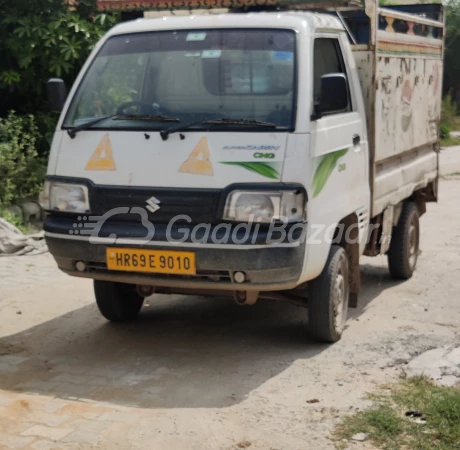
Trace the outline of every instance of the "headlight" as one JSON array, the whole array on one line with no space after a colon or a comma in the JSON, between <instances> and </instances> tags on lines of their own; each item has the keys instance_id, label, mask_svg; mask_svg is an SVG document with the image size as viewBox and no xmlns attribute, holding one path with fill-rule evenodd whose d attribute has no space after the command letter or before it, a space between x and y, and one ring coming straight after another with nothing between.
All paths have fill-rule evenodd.
<instances>
[{"instance_id":1,"label":"headlight","mask_svg":"<svg viewBox=\"0 0 460 450\"><path fill-rule=\"evenodd\" d=\"M285 191L233 191L228 196L226 202L223 219L226 220L242 222L249 222L252 215L252 220L264 223L269 223L274 220L279 220L284 219L290 222L299 222L304 220L305 198L304 194L297 190Z\"/></svg>"},{"instance_id":2,"label":"headlight","mask_svg":"<svg viewBox=\"0 0 460 450\"><path fill-rule=\"evenodd\" d=\"M83 185L47 181L40 196L40 203L43 209L66 212L81 213L85 213L89 212L89 203L88 188Z\"/></svg>"}]
</instances>

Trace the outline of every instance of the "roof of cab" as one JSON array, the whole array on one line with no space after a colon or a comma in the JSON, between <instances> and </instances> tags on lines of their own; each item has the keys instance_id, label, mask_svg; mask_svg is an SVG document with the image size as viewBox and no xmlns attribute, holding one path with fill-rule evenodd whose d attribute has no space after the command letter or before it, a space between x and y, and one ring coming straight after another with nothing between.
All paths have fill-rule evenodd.
<instances>
[{"instance_id":1,"label":"roof of cab","mask_svg":"<svg viewBox=\"0 0 460 450\"><path fill-rule=\"evenodd\" d=\"M281 28L292 29L304 34L311 34L318 30L323 30L344 31L343 26L339 19L331 15L308 12L287 11L285 12L275 12L208 14L177 16L167 16L156 18L146 18L120 24L111 29L108 34L112 35L127 34L154 31L177 29L245 28Z\"/></svg>"}]
</instances>

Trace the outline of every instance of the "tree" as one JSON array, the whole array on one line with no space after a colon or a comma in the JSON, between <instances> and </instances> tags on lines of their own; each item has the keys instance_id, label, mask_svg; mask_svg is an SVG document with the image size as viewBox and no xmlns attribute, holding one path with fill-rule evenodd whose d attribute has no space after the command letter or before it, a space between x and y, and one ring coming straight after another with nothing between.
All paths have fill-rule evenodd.
<instances>
[{"instance_id":1,"label":"tree","mask_svg":"<svg viewBox=\"0 0 460 450\"><path fill-rule=\"evenodd\" d=\"M117 16L113 14L98 13L95 0L77 0L71 7L66 0L0 0L0 93L2 100L0 104L0 116L5 116L8 110L13 109L20 114L39 114L47 111L47 103L45 94L46 82L51 77L63 78L70 85L74 80L86 58L96 43L117 20Z\"/></svg>"},{"instance_id":2,"label":"tree","mask_svg":"<svg viewBox=\"0 0 460 450\"><path fill-rule=\"evenodd\" d=\"M445 4L446 20L446 31L445 52L444 75L444 93L450 93L455 100L460 103L460 26L460 0L451 0Z\"/></svg>"}]
</instances>

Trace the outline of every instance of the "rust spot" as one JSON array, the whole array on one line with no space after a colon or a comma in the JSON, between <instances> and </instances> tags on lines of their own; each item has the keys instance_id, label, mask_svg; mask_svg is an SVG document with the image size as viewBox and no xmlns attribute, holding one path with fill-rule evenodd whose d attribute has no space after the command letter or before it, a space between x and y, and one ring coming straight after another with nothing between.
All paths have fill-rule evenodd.
<instances>
[{"instance_id":1,"label":"rust spot","mask_svg":"<svg viewBox=\"0 0 460 450\"><path fill-rule=\"evenodd\" d=\"M389 57L385 57L385 60L384 61L387 66L390 62L390 58Z\"/></svg>"}]
</instances>

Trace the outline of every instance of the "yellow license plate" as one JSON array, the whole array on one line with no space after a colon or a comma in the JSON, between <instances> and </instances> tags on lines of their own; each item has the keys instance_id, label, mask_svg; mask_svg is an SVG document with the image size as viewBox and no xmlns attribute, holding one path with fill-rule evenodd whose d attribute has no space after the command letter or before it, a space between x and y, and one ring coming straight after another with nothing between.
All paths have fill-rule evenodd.
<instances>
[{"instance_id":1,"label":"yellow license plate","mask_svg":"<svg viewBox=\"0 0 460 450\"><path fill-rule=\"evenodd\" d=\"M106 252L107 266L109 270L121 271L159 273L185 275L196 275L196 261L195 254L190 252L150 250L133 249L113 248L107 248Z\"/></svg>"}]
</instances>

